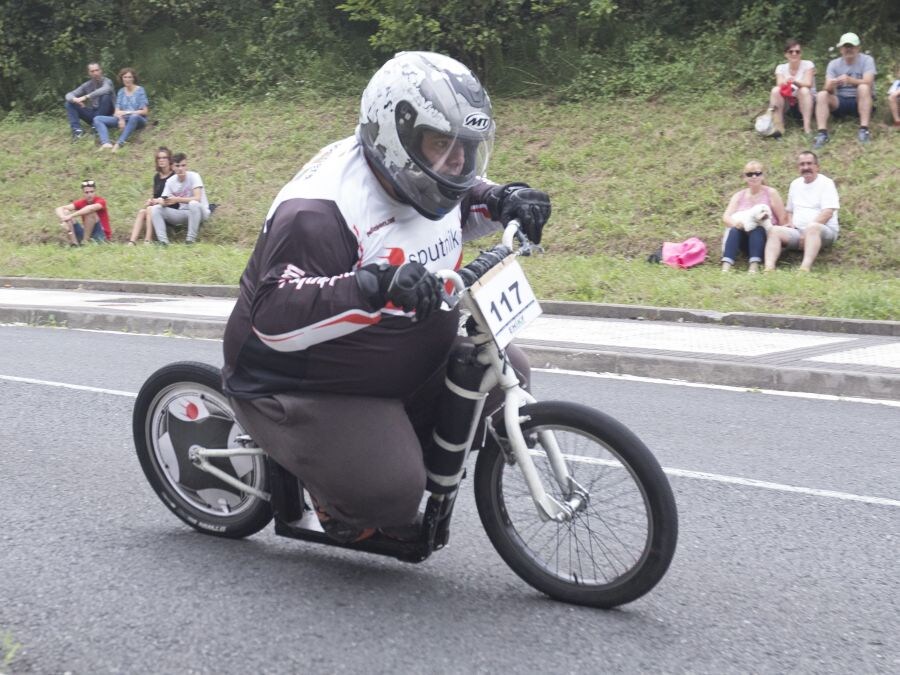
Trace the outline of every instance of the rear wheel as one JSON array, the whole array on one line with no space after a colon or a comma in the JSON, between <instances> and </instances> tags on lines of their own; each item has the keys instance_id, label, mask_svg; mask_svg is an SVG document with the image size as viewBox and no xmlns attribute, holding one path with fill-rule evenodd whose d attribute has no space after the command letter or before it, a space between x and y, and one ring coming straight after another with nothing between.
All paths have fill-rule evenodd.
<instances>
[{"instance_id":1,"label":"rear wheel","mask_svg":"<svg viewBox=\"0 0 900 675\"><path fill-rule=\"evenodd\" d=\"M204 533L233 538L249 536L265 527L272 518L272 509L267 501L243 492L196 466L190 461L189 451L192 446L221 449L243 447L237 440L244 433L221 389L220 369L202 363L181 362L168 365L155 372L145 383L137 396L133 416L133 433L137 454L146 477L162 501L183 521ZM266 491L268 481L264 458L261 454L209 459L212 465L251 487Z\"/></svg>"},{"instance_id":2,"label":"rear wheel","mask_svg":"<svg viewBox=\"0 0 900 675\"><path fill-rule=\"evenodd\" d=\"M493 545L512 570L533 587L558 600L608 609L635 600L651 590L663 577L673 557L677 539L677 513L673 494L663 471L646 446L619 422L596 410L567 402L542 402L521 408L522 427L533 461L548 494L560 502L577 503L572 519L561 522L541 520L519 467L495 442L479 453L475 475L475 496L481 520ZM571 488L562 488L553 475L544 446L550 433L557 441L571 477L588 494L579 499Z\"/></svg>"}]
</instances>

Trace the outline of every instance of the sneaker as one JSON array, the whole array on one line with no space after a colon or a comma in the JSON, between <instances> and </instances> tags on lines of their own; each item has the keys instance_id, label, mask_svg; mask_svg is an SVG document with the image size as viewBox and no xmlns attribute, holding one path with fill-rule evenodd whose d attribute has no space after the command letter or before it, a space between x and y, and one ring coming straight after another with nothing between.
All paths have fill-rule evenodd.
<instances>
[{"instance_id":1,"label":"sneaker","mask_svg":"<svg viewBox=\"0 0 900 675\"><path fill-rule=\"evenodd\" d=\"M865 128L860 128L858 131L857 138L859 142L864 144L868 143L871 139L871 135L869 130Z\"/></svg>"},{"instance_id":2,"label":"sneaker","mask_svg":"<svg viewBox=\"0 0 900 675\"><path fill-rule=\"evenodd\" d=\"M816 133L813 145L813 149L819 149L825 145L829 141L829 137L827 132L820 131Z\"/></svg>"},{"instance_id":3,"label":"sneaker","mask_svg":"<svg viewBox=\"0 0 900 675\"><path fill-rule=\"evenodd\" d=\"M379 528L379 533L392 540L403 542L411 542L418 541L421 535L422 530L423 514L419 512L412 523L406 525L386 527Z\"/></svg>"},{"instance_id":4,"label":"sneaker","mask_svg":"<svg viewBox=\"0 0 900 675\"><path fill-rule=\"evenodd\" d=\"M85 135L84 131L81 129L77 129L72 132L72 140L75 141L82 139Z\"/></svg>"},{"instance_id":5,"label":"sneaker","mask_svg":"<svg viewBox=\"0 0 900 675\"><path fill-rule=\"evenodd\" d=\"M338 520L332 517L320 507L316 499L310 495L313 501L314 511L325 534L331 539L339 543L345 544L358 542L372 537L376 532L375 528L361 528Z\"/></svg>"}]
</instances>

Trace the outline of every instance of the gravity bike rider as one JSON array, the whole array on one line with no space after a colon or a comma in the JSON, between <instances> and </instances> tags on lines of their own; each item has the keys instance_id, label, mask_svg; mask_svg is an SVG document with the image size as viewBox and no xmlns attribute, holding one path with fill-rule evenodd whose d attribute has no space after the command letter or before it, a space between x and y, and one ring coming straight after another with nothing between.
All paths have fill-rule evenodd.
<instances>
[{"instance_id":1,"label":"gravity bike rider","mask_svg":"<svg viewBox=\"0 0 900 675\"><path fill-rule=\"evenodd\" d=\"M461 266L463 242L495 231L515 217L533 243L538 243L551 210L548 194L518 182L499 186L484 180L496 129L489 97L473 72L446 55L404 51L381 66L362 94L359 123L355 135L325 147L281 190L271 207L240 283L240 295L225 331L223 383L239 421L257 443L283 467L300 478L314 500L323 529L330 537L347 543L382 533L399 537L398 528L414 523L428 477L423 454L434 425L448 356L457 340L458 311L435 311L442 301L442 285L434 272ZM530 376L526 357L511 345L506 351L525 387ZM502 403L500 391L493 391L483 410L490 413Z\"/></svg>"}]
</instances>

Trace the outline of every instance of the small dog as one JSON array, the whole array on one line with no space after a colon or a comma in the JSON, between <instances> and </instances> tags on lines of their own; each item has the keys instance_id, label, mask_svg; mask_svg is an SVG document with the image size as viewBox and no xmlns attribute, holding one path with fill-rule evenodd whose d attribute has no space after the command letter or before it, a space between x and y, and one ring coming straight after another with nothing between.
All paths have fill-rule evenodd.
<instances>
[{"instance_id":1,"label":"small dog","mask_svg":"<svg viewBox=\"0 0 900 675\"><path fill-rule=\"evenodd\" d=\"M737 211L732 215L732 219L740 223L745 231L748 233L757 227L763 227L768 234L773 225L772 220L772 213L770 207L764 204L759 204L744 210Z\"/></svg>"}]
</instances>

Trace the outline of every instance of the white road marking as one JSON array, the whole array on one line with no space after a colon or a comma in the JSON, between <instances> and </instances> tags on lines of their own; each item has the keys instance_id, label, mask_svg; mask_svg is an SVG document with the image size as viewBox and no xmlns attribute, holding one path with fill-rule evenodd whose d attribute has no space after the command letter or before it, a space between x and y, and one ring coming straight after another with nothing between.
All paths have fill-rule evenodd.
<instances>
[{"instance_id":1,"label":"white road marking","mask_svg":"<svg viewBox=\"0 0 900 675\"><path fill-rule=\"evenodd\" d=\"M715 482L767 489L775 491L797 493L813 496L887 506L900 507L900 500L877 497L857 495L850 493L797 486L732 476L674 468L663 467L663 472L670 476L682 477ZM563 457L570 461L591 464L620 468L624 468L620 461L563 453ZM537 457L545 456L542 451L532 450L530 454Z\"/></svg>"},{"instance_id":2,"label":"white road marking","mask_svg":"<svg viewBox=\"0 0 900 675\"><path fill-rule=\"evenodd\" d=\"M0 380L54 387L99 393L132 398L136 398L137 394L130 392L66 383L4 375L0 375Z\"/></svg>"},{"instance_id":3,"label":"white road marking","mask_svg":"<svg viewBox=\"0 0 900 675\"><path fill-rule=\"evenodd\" d=\"M548 368L538 368L532 367L531 371L603 379L616 379L629 381L719 390L746 393L750 393L819 400L873 404L883 405L893 407L900 407L900 400L874 399L858 397L845 397L815 393L786 391L689 382L681 380L674 380L608 373Z\"/></svg>"},{"instance_id":4,"label":"white road marking","mask_svg":"<svg viewBox=\"0 0 900 675\"><path fill-rule=\"evenodd\" d=\"M884 498L851 494L843 492L795 486L751 479L675 468L663 468L666 475L753 487L777 491L797 493L805 495L888 506L900 507L900 501ZM0 380L106 394L131 398L136 398L137 393L81 385L5 375L0 375ZM616 466L620 464L614 461L580 456L564 455L569 459L582 462ZM593 374L599 377L604 374Z\"/></svg>"},{"instance_id":5,"label":"white road marking","mask_svg":"<svg viewBox=\"0 0 900 675\"><path fill-rule=\"evenodd\" d=\"M859 502L878 505L900 507L900 500L860 495L849 493L782 484L739 477L687 470L670 468L664 468L664 472L670 476L676 476L765 489L783 492L797 493L811 496Z\"/></svg>"}]
</instances>

